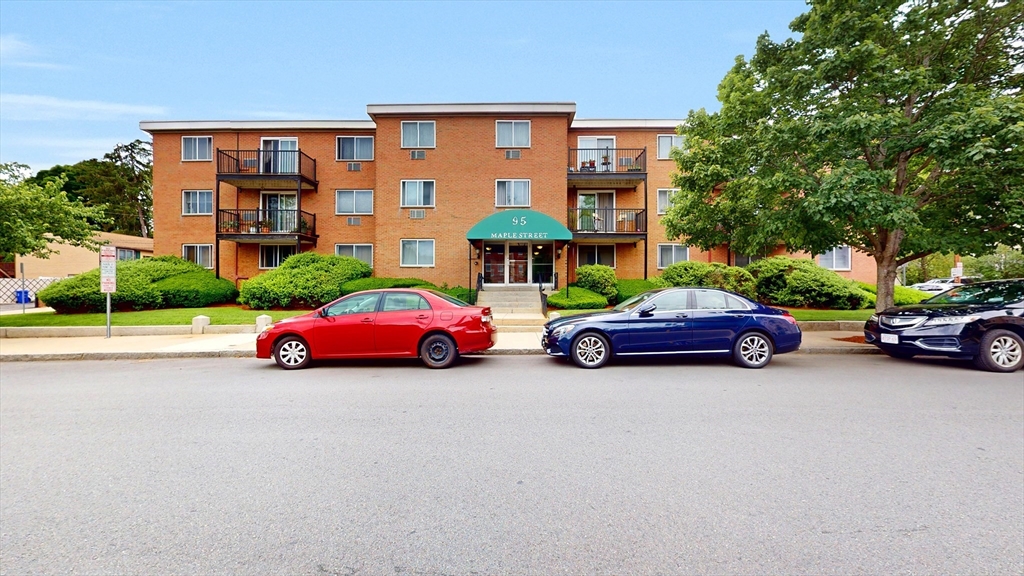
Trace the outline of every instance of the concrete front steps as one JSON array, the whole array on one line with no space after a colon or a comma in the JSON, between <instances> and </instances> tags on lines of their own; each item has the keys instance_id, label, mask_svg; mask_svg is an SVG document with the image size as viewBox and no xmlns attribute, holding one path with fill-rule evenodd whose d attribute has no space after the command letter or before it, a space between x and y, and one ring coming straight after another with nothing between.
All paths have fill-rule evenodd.
<instances>
[{"instance_id":1,"label":"concrete front steps","mask_svg":"<svg viewBox=\"0 0 1024 576\"><path fill-rule=\"evenodd\" d=\"M540 295L535 286L520 288L486 289L478 293L477 305L484 306L489 306L494 314L540 314Z\"/></svg>"}]
</instances>

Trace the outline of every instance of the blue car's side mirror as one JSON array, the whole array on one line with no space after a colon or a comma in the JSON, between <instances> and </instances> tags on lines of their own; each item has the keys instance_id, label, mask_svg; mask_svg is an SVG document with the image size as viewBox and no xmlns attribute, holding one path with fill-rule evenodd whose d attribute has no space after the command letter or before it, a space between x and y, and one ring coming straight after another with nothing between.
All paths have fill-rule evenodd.
<instances>
[{"instance_id":1,"label":"blue car's side mirror","mask_svg":"<svg viewBox=\"0 0 1024 576\"><path fill-rule=\"evenodd\" d=\"M652 304L642 307L639 311L639 316L644 317L651 316L658 306Z\"/></svg>"}]
</instances>

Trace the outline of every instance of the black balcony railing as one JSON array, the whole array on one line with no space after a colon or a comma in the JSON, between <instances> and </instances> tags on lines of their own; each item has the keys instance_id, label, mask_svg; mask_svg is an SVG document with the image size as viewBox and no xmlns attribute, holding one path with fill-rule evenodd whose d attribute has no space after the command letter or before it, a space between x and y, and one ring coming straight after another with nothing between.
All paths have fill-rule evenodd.
<instances>
[{"instance_id":1,"label":"black balcony railing","mask_svg":"<svg viewBox=\"0 0 1024 576\"><path fill-rule=\"evenodd\" d=\"M595 148L591 149L575 148L570 148L568 158L568 171L572 173L596 174L609 173L646 173L646 148Z\"/></svg>"},{"instance_id":2,"label":"black balcony railing","mask_svg":"<svg viewBox=\"0 0 1024 576\"><path fill-rule=\"evenodd\" d=\"M641 234L647 234L646 209L579 208L569 208L568 213L568 229L574 233Z\"/></svg>"},{"instance_id":3,"label":"black balcony railing","mask_svg":"<svg viewBox=\"0 0 1024 576\"><path fill-rule=\"evenodd\" d=\"M306 154L298 150L217 150L217 171L219 175L258 175L281 176L301 176L312 181L316 181L316 161Z\"/></svg>"},{"instance_id":4,"label":"black balcony railing","mask_svg":"<svg viewBox=\"0 0 1024 576\"><path fill-rule=\"evenodd\" d=\"M282 209L222 209L218 211L217 226L217 232L224 234L296 234L310 236L316 236L316 215L305 211Z\"/></svg>"}]
</instances>

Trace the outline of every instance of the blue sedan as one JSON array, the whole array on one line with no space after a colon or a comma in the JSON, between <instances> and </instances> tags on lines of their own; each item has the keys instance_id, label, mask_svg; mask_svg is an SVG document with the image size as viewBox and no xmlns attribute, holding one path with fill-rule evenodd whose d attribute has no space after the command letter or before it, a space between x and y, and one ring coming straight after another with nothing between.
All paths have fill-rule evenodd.
<instances>
[{"instance_id":1,"label":"blue sedan","mask_svg":"<svg viewBox=\"0 0 1024 576\"><path fill-rule=\"evenodd\" d=\"M555 319L545 324L542 345L550 356L568 356L581 368L600 368L613 356L670 355L689 355L719 357L731 356L738 365L749 368L760 368L768 364L773 355L795 351L800 347L802 334L794 318L787 311L762 305L731 292L710 288L659 288L634 296L608 311Z\"/></svg>"}]
</instances>

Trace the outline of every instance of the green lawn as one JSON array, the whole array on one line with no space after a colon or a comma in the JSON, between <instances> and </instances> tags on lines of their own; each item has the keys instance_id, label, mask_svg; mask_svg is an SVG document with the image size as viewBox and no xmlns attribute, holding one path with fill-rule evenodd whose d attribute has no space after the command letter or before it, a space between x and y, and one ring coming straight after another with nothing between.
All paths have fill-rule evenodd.
<instances>
[{"instance_id":1,"label":"green lawn","mask_svg":"<svg viewBox=\"0 0 1024 576\"><path fill-rule=\"evenodd\" d=\"M190 325L194 316L201 315L209 316L213 325L230 325L255 324L256 317L263 314L269 314L275 321L308 312L307 310L267 311L249 310L227 306L218 307L170 309L133 312L113 312L111 318L111 324L117 326L182 325ZM35 313L31 314L16 314L0 316L0 327L49 327L72 326L104 326L106 322L106 313L72 314Z\"/></svg>"},{"instance_id":2,"label":"green lawn","mask_svg":"<svg viewBox=\"0 0 1024 576\"><path fill-rule=\"evenodd\" d=\"M820 310L798 309L789 309L790 313L799 321L866 321L874 311L873 309L861 310ZM559 313L563 317L594 312L605 311L605 309L597 310L552 310Z\"/></svg>"}]
</instances>

